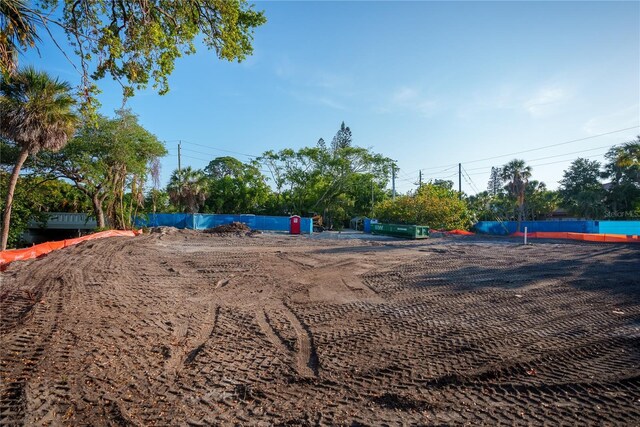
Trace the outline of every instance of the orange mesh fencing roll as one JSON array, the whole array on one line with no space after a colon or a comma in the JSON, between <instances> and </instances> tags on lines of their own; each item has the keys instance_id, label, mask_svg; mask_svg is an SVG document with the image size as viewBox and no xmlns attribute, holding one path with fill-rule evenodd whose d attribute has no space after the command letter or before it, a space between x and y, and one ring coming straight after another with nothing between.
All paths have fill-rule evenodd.
<instances>
[{"instance_id":1,"label":"orange mesh fencing roll","mask_svg":"<svg viewBox=\"0 0 640 427\"><path fill-rule=\"evenodd\" d=\"M475 235L475 233L469 231L457 229L456 229L445 232L448 234L455 235Z\"/></svg>"},{"instance_id":2,"label":"orange mesh fencing roll","mask_svg":"<svg viewBox=\"0 0 640 427\"><path fill-rule=\"evenodd\" d=\"M50 252L80 243L87 240L91 240L109 237L123 236L132 237L141 234L141 231L121 230L108 230L76 238L59 241L46 242L23 249L0 251L0 266L4 267L14 261L32 259L37 258Z\"/></svg>"}]
</instances>

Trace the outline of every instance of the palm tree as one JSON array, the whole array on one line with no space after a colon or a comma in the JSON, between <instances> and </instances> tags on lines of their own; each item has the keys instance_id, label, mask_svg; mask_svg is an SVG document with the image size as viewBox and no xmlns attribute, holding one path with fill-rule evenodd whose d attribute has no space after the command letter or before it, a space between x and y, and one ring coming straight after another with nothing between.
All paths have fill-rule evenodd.
<instances>
[{"instance_id":1,"label":"palm tree","mask_svg":"<svg viewBox=\"0 0 640 427\"><path fill-rule=\"evenodd\" d=\"M638 136L636 140L630 141L621 145L621 146L615 148L615 152L616 156L615 161L615 166L622 170L625 170L631 180L635 181L636 184L640 184L640 136Z\"/></svg>"},{"instance_id":2,"label":"palm tree","mask_svg":"<svg viewBox=\"0 0 640 427\"><path fill-rule=\"evenodd\" d=\"M625 217L633 212L640 196L640 135L637 139L612 147L605 156L607 160L602 178L608 178L611 180L606 191L605 202L611 213Z\"/></svg>"},{"instance_id":3,"label":"palm tree","mask_svg":"<svg viewBox=\"0 0 640 427\"><path fill-rule=\"evenodd\" d=\"M196 213L203 204L207 196L207 189L206 176L202 170L193 170L190 166L183 169L174 171L170 179L167 189L171 202L178 205L180 211L184 205L185 211L189 213Z\"/></svg>"},{"instance_id":4,"label":"palm tree","mask_svg":"<svg viewBox=\"0 0 640 427\"><path fill-rule=\"evenodd\" d=\"M35 154L41 150L57 151L62 148L73 134L78 119L72 109L75 101L70 93L71 89L69 84L52 78L46 73L37 71L30 66L14 74L10 80L3 77L0 84L0 136L20 146L20 152L10 178L3 217L1 249L6 249L8 237L13 196L21 168L30 154Z\"/></svg>"},{"instance_id":5,"label":"palm tree","mask_svg":"<svg viewBox=\"0 0 640 427\"><path fill-rule=\"evenodd\" d=\"M6 77L14 74L17 68L17 56L19 50L24 50L29 47L34 47L36 42L40 40L36 31L36 17L28 7L26 1L22 0L2 0L0 3L0 72Z\"/></svg>"},{"instance_id":6,"label":"palm tree","mask_svg":"<svg viewBox=\"0 0 640 427\"><path fill-rule=\"evenodd\" d=\"M520 232L524 212L525 192L528 180L531 176L531 167L526 165L525 161L523 160L514 159L502 167L501 174L502 179L507 183L505 187L510 195L516 199L518 204L518 218L517 231Z\"/></svg>"}]
</instances>

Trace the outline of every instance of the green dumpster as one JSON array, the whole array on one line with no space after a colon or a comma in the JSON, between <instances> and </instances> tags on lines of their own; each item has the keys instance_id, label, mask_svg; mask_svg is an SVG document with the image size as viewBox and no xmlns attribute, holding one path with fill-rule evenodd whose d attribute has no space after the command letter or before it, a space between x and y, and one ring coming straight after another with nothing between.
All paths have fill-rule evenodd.
<instances>
[{"instance_id":1,"label":"green dumpster","mask_svg":"<svg viewBox=\"0 0 640 427\"><path fill-rule=\"evenodd\" d=\"M371 224L371 230L372 234L384 235L415 239L429 238L429 227L427 226L410 225L390 224L376 223L378 224Z\"/></svg>"}]
</instances>

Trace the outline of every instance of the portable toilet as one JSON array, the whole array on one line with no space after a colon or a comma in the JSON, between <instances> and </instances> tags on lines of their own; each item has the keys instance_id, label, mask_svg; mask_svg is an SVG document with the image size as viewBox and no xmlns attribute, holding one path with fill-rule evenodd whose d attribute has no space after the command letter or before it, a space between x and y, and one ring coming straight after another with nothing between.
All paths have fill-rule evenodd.
<instances>
[{"instance_id":1,"label":"portable toilet","mask_svg":"<svg viewBox=\"0 0 640 427\"><path fill-rule=\"evenodd\" d=\"M294 215L290 217L290 234L301 234L301 217L297 215Z\"/></svg>"}]
</instances>

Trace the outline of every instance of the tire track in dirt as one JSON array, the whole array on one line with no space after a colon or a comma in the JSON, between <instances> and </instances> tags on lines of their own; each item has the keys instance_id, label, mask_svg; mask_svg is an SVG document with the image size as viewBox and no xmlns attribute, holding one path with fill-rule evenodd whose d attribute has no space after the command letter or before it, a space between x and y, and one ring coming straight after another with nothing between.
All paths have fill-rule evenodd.
<instances>
[{"instance_id":1,"label":"tire track in dirt","mask_svg":"<svg viewBox=\"0 0 640 427\"><path fill-rule=\"evenodd\" d=\"M58 360L68 357L68 353L61 353L51 348L59 337L65 320L63 313L71 292L70 287L62 266L66 260L62 254L55 254L45 259L39 259L30 262L31 271L27 273L29 278L25 286L12 283L21 276L23 272L13 274L10 270L2 276L0 282L3 297L0 324L3 332L0 341L0 425L23 425L36 413L41 412L40 406L46 406L51 392L38 385L39 372L42 368L42 364L50 359ZM57 383L57 390L63 389L64 385ZM40 394L33 389L44 391ZM13 279L7 281L7 276Z\"/></svg>"},{"instance_id":2,"label":"tire track in dirt","mask_svg":"<svg viewBox=\"0 0 640 427\"><path fill-rule=\"evenodd\" d=\"M278 350L281 353L286 357L286 355L291 352L287 347L283 339L280 335L276 330L269 320L266 310L260 309L255 312L256 319L261 329L265 334L269 340Z\"/></svg>"},{"instance_id":3,"label":"tire track in dirt","mask_svg":"<svg viewBox=\"0 0 640 427\"><path fill-rule=\"evenodd\" d=\"M303 325L298 318L286 304L282 304L275 307L287 320L287 324L295 331L296 343L291 349L287 344L282 333L272 324L269 313L273 314L275 309L260 309L255 312L256 320L262 330L273 345L285 358L294 361L293 370L300 376L306 378L317 377L319 365L317 355L312 336L308 328Z\"/></svg>"},{"instance_id":4,"label":"tire track in dirt","mask_svg":"<svg viewBox=\"0 0 640 427\"><path fill-rule=\"evenodd\" d=\"M200 330L202 332L196 337L195 341L201 343L191 350L187 352L184 358L183 365L192 365L200 353L204 351L207 341L214 337L218 320L220 310L220 306L214 306L214 308L208 310L206 315L207 319L211 315L212 319L211 322L205 322Z\"/></svg>"},{"instance_id":5,"label":"tire track in dirt","mask_svg":"<svg viewBox=\"0 0 640 427\"><path fill-rule=\"evenodd\" d=\"M282 303L286 309L285 314L295 331L297 336L299 347L296 357L296 366L298 374L304 377L317 377L320 366L316 348L314 343L314 339L309 327L305 325L291 308L286 301Z\"/></svg>"},{"instance_id":6,"label":"tire track in dirt","mask_svg":"<svg viewBox=\"0 0 640 427\"><path fill-rule=\"evenodd\" d=\"M2 340L3 351L0 355L2 362L0 382L0 425L22 425L27 414L26 410L29 403L26 389L42 360L48 347L59 327L63 304L63 298L62 289L63 281L60 277L55 279L44 289L37 294L46 298L49 302L43 303L33 300L33 307L29 312L30 316L18 334L7 335L7 339Z\"/></svg>"},{"instance_id":7,"label":"tire track in dirt","mask_svg":"<svg viewBox=\"0 0 640 427\"><path fill-rule=\"evenodd\" d=\"M68 367L73 361L73 351L79 346L80 338L68 320L81 318L83 314L95 312L95 305L91 293L86 286L87 282L85 272L91 267L91 259L87 257L79 257L73 266L61 273L61 292L64 305L64 312L58 329L49 345L51 349L48 353L48 359L40 367L40 371L53 370L59 373L53 381L42 381L39 376L33 379L29 385L36 398L28 399L27 416L24 424L32 425L36 424L59 423L70 420L78 409L78 404L72 396L74 392L72 376L73 368Z\"/></svg>"}]
</instances>

